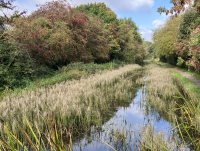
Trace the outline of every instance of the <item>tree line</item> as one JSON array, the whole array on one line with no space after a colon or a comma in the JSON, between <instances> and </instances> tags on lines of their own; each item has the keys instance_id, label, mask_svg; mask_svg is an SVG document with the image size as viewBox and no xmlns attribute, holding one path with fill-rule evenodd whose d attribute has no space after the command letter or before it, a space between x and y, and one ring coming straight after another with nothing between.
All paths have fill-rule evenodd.
<instances>
[{"instance_id":1,"label":"tree line","mask_svg":"<svg viewBox=\"0 0 200 151\"><path fill-rule=\"evenodd\" d=\"M156 56L160 58L161 61L171 63L169 64L177 65L184 68L188 68L194 70L200 74L200 17L200 0L195 0L193 4L191 0L173 0L170 2L174 5L169 11L163 7L158 8L158 13L166 13L167 16L170 12L173 15L166 20L165 24L155 29L154 29L152 37L153 43L151 46ZM185 4L190 4L188 9L185 11Z\"/></svg>"},{"instance_id":2,"label":"tree line","mask_svg":"<svg viewBox=\"0 0 200 151\"><path fill-rule=\"evenodd\" d=\"M152 36L153 42L152 46L155 53L157 57L159 57L161 61L170 63L171 64L186 68L192 68L199 73L200 73L200 58L199 54L200 38L200 25L200 14L196 9L196 8L190 5L188 9L183 13L169 18L166 20L165 24L155 29Z\"/></svg>"}]
</instances>

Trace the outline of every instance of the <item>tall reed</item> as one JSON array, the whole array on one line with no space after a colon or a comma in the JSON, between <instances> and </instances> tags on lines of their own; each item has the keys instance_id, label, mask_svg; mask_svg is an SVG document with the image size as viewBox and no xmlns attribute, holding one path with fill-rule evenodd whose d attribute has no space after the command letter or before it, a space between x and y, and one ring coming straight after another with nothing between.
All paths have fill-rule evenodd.
<instances>
[{"instance_id":1,"label":"tall reed","mask_svg":"<svg viewBox=\"0 0 200 151\"><path fill-rule=\"evenodd\" d=\"M0 116L1 122L0 126L1 130L1 134L5 134L3 127L4 121L8 126L11 131L14 131L16 127L18 129L17 134L22 138L23 131L15 120L12 119L17 118L29 136L32 133L29 129L26 119L22 117L25 115L30 122L29 124L35 131L37 128L34 123L36 123L40 131L47 132L40 116L47 117L48 113L53 111L55 115L55 121L56 125L63 124L63 127L67 127L67 130L74 133L82 133L88 129L92 125L101 125L102 119L102 113L109 110L109 103L115 102L119 100L126 100L132 97L131 90L133 80L126 78L132 75L135 71L134 70L142 68L138 65L127 65L116 70L108 71L108 70L97 73L87 78L82 78L79 80L75 80L59 83L61 84L56 84L51 87L44 88L44 87L33 90L26 91L22 91L21 96L17 97L13 95L5 97L0 102Z\"/></svg>"}]
</instances>

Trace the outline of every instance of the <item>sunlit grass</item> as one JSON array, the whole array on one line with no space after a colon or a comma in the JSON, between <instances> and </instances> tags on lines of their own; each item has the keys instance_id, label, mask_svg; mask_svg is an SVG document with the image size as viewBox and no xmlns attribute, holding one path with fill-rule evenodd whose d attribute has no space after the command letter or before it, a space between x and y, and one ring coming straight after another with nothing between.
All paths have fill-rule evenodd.
<instances>
[{"instance_id":1,"label":"sunlit grass","mask_svg":"<svg viewBox=\"0 0 200 151\"><path fill-rule=\"evenodd\" d=\"M41 87L34 90L27 90L21 92L20 96L10 95L3 98L0 103L0 116L1 122L0 126L1 130L1 134L5 134L3 127L4 122L7 124L11 131L13 131L18 127L17 135L20 135L20 139L22 137L23 131L19 126L17 122L13 119L18 119L23 126L29 136L31 132L28 128L27 122L23 116L24 114L30 122L30 126L37 130L33 122L37 123L39 130L45 133L48 131L44 128L44 124L40 116L46 117L50 112L54 111L55 115L55 120L58 126L59 124L60 117L63 125L63 126L67 126L70 132L74 132L81 133L78 129L79 128L84 131L91 127L89 126L94 124L101 125L102 120L101 113L103 111L107 111L109 108L108 104L120 100L129 100L132 96L130 90L133 85L132 79L127 78L138 71L135 70L142 68L138 65L125 65L127 66L121 67L117 70L108 70L102 71L88 77L83 77L79 80L75 80L58 83L49 88Z\"/></svg>"},{"instance_id":2,"label":"sunlit grass","mask_svg":"<svg viewBox=\"0 0 200 151\"><path fill-rule=\"evenodd\" d=\"M82 77L87 77L100 71L106 70L110 70L117 69L121 66L123 66L128 63L118 61L113 61L108 63L100 64L90 63L84 64L83 62L71 63L66 66L64 66L57 71L53 71L51 72L47 75L42 75L34 78L33 81L28 81L26 82L26 86L22 85L22 86L13 90L7 87L3 92L0 92L0 99L1 101L2 97L11 95L12 94L16 94L14 95L19 96L21 91L28 90L34 90L38 88L39 87L50 87L55 84L71 80L77 80L81 78Z\"/></svg>"}]
</instances>

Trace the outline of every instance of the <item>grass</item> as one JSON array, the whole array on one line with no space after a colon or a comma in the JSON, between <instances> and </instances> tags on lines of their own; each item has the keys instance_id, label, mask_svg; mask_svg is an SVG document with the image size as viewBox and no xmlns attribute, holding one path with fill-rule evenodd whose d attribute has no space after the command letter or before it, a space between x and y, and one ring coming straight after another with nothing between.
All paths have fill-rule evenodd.
<instances>
[{"instance_id":1,"label":"grass","mask_svg":"<svg viewBox=\"0 0 200 151\"><path fill-rule=\"evenodd\" d=\"M15 128L19 128L16 134L22 137L23 132L18 125L15 120L10 120L15 118L19 120L22 125L27 132L28 135L31 135L31 131L28 128L29 126L26 121L23 117L24 114L30 122L30 126L36 130L36 127L34 127L34 121L36 122L39 130L45 133L47 132L39 115L46 117L48 113L54 111L55 115L55 120L58 126L59 124L59 119L61 119L63 126L67 126L69 131L75 133L80 133L85 131L90 128L91 125L101 125L102 119L102 114L109 110L109 104L121 100L127 100L133 97L131 91L134 82L130 77L138 70L142 68L138 65L127 65L116 70L108 70L102 71L88 77L83 78L83 77L79 80L75 80L58 83L50 87L44 87L38 88L34 90L25 90L21 92L20 96L11 95L3 97L3 98L0 102L0 116L1 122L5 122L8 126L11 131L14 131ZM5 134L2 123L0 124L1 134Z\"/></svg>"},{"instance_id":2,"label":"grass","mask_svg":"<svg viewBox=\"0 0 200 151\"><path fill-rule=\"evenodd\" d=\"M159 65L163 68L165 68L173 71L172 75L178 79L175 80L177 80L181 83L182 87L186 90L184 91L189 91L186 93L188 93L194 97L193 99L200 98L200 88L196 86L196 85L186 78L181 75L181 74L176 71L172 69L167 68L164 64L167 64L165 63L157 62L155 63ZM198 73L194 72L190 72L185 69L180 68L175 66L172 67L176 67L176 68L188 73L192 75L198 80L200 81L200 75Z\"/></svg>"},{"instance_id":3,"label":"grass","mask_svg":"<svg viewBox=\"0 0 200 151\"><path fill-rule=\"evenodd\" d=\"M65 130L67 138L69 135L69 142L64 142L63 137L62 138L63 132L60 124L60 132L61 138L60 140L58 136L59 134L57 130L57 127L55 121L54 115L52 112L52 120L51 122L50 120L43 117L41 117L45 120L42 122L46 123L46 129L48 129L48 134L46 135L37 128L37 133L33 131L33 127L30 124L26 117L23 118L25 118L29 128L31 132L31 134L27 134L26 130L23 127L19 121L17 121L20 127L23 131L24 136L28 143L29 144L24 144L19 138L15 128L15 132L10 131L6 124L4 126L6 130L6 134L8 137L8 141L7 141L4 139L0 138L0 148L4 150L5 151L9 149L9 150L14 151L21 151L22 148L23 150L24 151L30 151L31 148L32 150L37 151L46 151L47 149L51 149L51 151L73 151L72 141L71 138L71 134L68 133L66 127ZM35 122L35 126L38 127L36 123Z\"/></svg>"},{"instance_id":4,"label":"grass","mask_svg":"<svg viewBox=\"0 0 200 151\"><path fill-rule=\"evenodd\" d=\"M193 71L188 71L186 68L182 68L177 66L166 63L156 62L159 64L166 64L171 66L175 68L185 72L193 76L198 80L200 81L200 74L198 74L198 73L194 71L192 72Z\"/></svg>"},{"instance_id":5,"label":"grass","mask_svg":"<svg viewBox=\"0 0 200 151\"><path fill-rule=\"evenodd\" d=\"M192 95L193 94L198 98L200 98L200 88L198 87L189 80L188 79L184 77L179 73L174 70L173 71L172 75L178 78L178 79L181 83L184 88L186 88L186 89L188 92L189 93Z\"/></svg>"},{"instance_id":6,"label":"grass","mask_svg":"<svg viewBox=\"0 0 200 151\"><path fill-rule=\"evenodd\" d=\"M113 69L117 69L121 66L123 66L127 63L123 62L121 62L117 60L114 61L109 63L101 64L96 64L92 63L84 64L83 62L71 63L68 65L61 68L59 68L59 70L47 75L44 75L37 78L30 82L27 81L26 86L21 86L23 87L16 88L13 90L7 88L2 92L0 92L0 101L2 98L3 97L11 95L20 96L21 91L28 90L34 90L41 87L46 87L44 88L50 87L58 83L65 82L71 80L77 80L81 78L82 77L87 77L91 75L104 70L108 70L112 71Z\"/></svg>"}]
</instances>

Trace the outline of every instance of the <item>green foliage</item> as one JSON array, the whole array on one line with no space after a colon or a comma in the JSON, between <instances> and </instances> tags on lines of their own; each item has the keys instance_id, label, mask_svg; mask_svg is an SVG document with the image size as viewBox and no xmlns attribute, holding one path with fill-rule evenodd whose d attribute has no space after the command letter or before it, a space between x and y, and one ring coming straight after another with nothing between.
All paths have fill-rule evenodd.
<instances>
[{"instance_id":1,"label":"green foliage","mask_svg":"<svg viewBox=\"0 0 200 151\"><path fill-rule=\"evenodd\" d=\"M132 21L132 18L117 19L115 13L108 7L103 3L89 3L91 4L77 6L76 9L84 11L87 14L94 16L99 16L103 20L105 24L105 28L111 31L112 35L109 37L110 41L111 50L110 51L110 60L115 59L125 60L127 61L134 60L133 54L137 52L130 49L133 48L133 44L131 47L131 42L137 41L142 44L142 40L141 36L138 31L139 30L134 21ZM144 50L138 50L140 51L138 52L142 51ZM130 59L125 59L127 57ZM132 61L130 62L134 62L136 61ZM116 32L117 30L118 34ZM112 28L115 27L117 28ZM128 37L130 36L131 38ZM130 55L132 56L127 56Z\"/></svg>"},{"instance_id":2,"label":"green foliage","mask_svg":"<svg viewBox=\"0 0 200 151\"><path fill-rule=\"evenodd\" d=\"M6 87L10 89L16 88L24 85L29 81L31 80L31 75L33 75L34 70L34 63L25 52L23 52L19 49L22 49L18 43L10 43L1 39L0 42L0 62L1 60L0 69L0 91L3 91Z\"/></svg>"},{"instance_id":3,"label":"green foliage","mask_svg":"<svg viewBox=\"0 0 200 151\"><path fill-rule=\"evenodd\" d=\"M152 37L154 44L154 50L157 56L157 57L162 58L160 57L164 58L163 57L167 59L169 63L176 64L176 58L174 58L176 54L176 50L174 46L174 41L176 41L177 32L178 30L178 26L180 22L181 17L179 17L172 19L173 18L168 19L164 25L159 27L154 30L153 37ZM165 62L167 60L161 59L162 60Z\"/></svg>"},{"instance_id":4,"label":"green foliage","mask_svg":"<svg viewBox=\"0 0 200 151\"><path fill-rule=\"evenodd\" d=\"M22 47L22 44L16 43L11 43L4 40L0 40L0 62L1 60L0 69L0 92L10 89L12 90L20 87L23 88L30 84L30 82L40 77L48 75L50 76L52 75L54 71L46 66L37 64L35 60L31 58L30 57L25 48Z\"/></svg>"},{"instance_id":5,"label":"green foliage","mask_svg":"<svg viewBox=\"0 0 200 151\"><path fill-rule=\"evenodd\" d=\"M110 8L103 3L95 3L97 2L93 3L83 4L81 5L76 7L77 10L81 10L81 11L85 12L85 13L95 17L97 16L101 17L101 18L104 22L105 23L109 24L114 23L114 25L116 28L119 24L119 20L118 22L117 16Z\"/></svg>"},{"instance_id":6,"label":"green foliage","mask_svg":"<svg viewBox=\"0 0 200 151\"><path fill-rule=\"evenodd\" d=\"M112 34L109 30L104 28L104 23L97 17L89 16L77 10L73 9L69 6L64 7L63 1L60 1L60 3L56 2L52 2L45 6L41 7L37 11L26 18L21 18L15 21L13 25L14 29L10 31L16 41L26 44L27 47L32 58L34 58L42 64L45 64L49 66L55 65L60 66L64 65L68 62L75 62L79 61L90 62L96 60L109 60L109 52L111 48L109 44L109 40L108 36ZM54 10L56 6L59 10ZM53 19L52 16L57 16ZM54 11L54 14L51 13Z\"/></svg>"},{"instance_id":7,"label":"green foliage","mask_svg":"<svg viewBox=\"0 0 200 151\"><path fill-rule=\"evenodd\" d=\"M158 14L159 12L161 16L161 13L165 13L167 11L165 7L159 7L157 10Z\"/></svg>"},{"instance_id":8,"label":"green foliage","mask_svg":"<svg viewBox=\"0 0 200 151\"><path fill-rule=\"evenodd\" d=\"M166 63L167 63L167 58L164 56L160 56L160 61Z\"/></svg>"},{"instance_id":9,"label":"green foliage","mask_svg":"<svg viewBox=\"0 0 200 151\"><path fill-rule=\"evenodd\" d=\"M185 13L181 16L181 20L179 26L179 28L177 33L177 37L178 39L176 40L180 41L184 39L189 39L190 37L190 35L195 26L194 25L195 22L197 21L198 24L198 17L200 17L200 15L194 8L190 7L191 8L187 9Z\"/></svg>"},{"instance_id":10,"label":"green foliage","mask_svg":"<svg viewBox=\"0 0 200 151\"><path fill-rule=\"evenodd\" d=\"M139 29L136 25L134 21L133 22L132 18L128 18L127 20L126 16L124 19L119 19L120 24L125 24L130 26L131 32L133 34L134 38L134 40L138 41L140 43L144 42L143 41L141 36L138 31Z\"/></svg>"},{"instance_id":11,"label":"green foliage","mask_svg":"<svg viewBox=\"0 0 200 151\"><path fill-rule=\"evenodd\" d=\"M151 59L156 57L155 54L156 53L152 50L155 49L153 47L153 43L148 41L143 41L144 51L145 49L145 54L146 58L147 58Z\"/></svg>"},{"instance_id":12,"label":"green foliage","mask_svg":"<svg viewBox=\"0 0 200 151\"><path fill-rule=\"evenodd\" d=\"M177 63L177 61L178 57L177 59L176 54L172 54L168 56L167 57L167 63L174 65L178 64Z\"/></svg>"},{"instance_id":13,"label":"green foliage","mask_svg":"<svg viewBox=\"0 0 200 151\"><path fill-rule=\"evenodd\" d=\"M178 57L177 64L177 66L181 67L182 65L183 67L183 63L186 62L180 57Z\"/></svg>"}]
</instances>

